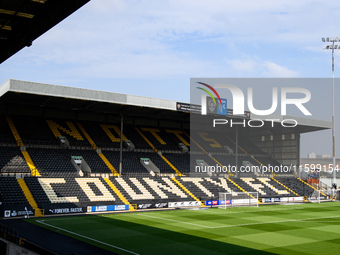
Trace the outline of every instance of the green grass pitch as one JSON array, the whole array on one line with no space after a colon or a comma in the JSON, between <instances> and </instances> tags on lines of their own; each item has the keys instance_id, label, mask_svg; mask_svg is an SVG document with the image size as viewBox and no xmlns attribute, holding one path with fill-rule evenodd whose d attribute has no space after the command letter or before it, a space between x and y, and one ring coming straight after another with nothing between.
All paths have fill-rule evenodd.
<instances>
[{"instance_id":1,"label":"green grass pitch","mask_svg":"<svg viewBox=\"0 0 340 255\"><path fill-rule=\"evenodd\" d=\"M326 202L319 204L271 205L257 207L239 207L224 209L151 211L126 213L35 219L29 219L30 222L120 254L233 254L340 254L340 202Z\"/></svg>"}]
</instances>

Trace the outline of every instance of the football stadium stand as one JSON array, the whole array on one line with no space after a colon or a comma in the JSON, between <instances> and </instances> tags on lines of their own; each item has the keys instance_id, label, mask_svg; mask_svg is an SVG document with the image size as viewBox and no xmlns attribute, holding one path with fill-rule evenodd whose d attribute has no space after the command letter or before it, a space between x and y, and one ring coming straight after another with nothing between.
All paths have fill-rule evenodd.
<instances>
[{"instance_id":1,"label":"football stadium stand","mask_svg":"<svg viewBox=\"0 0 340 255\"><path fill-rule=\"evenodd\" d=\"M259 142L264 134L259 130L259 134L248 134L248 130L239 130L240 134L237 140L233 129L218 133L208 131L190 130L190 113L176 110L178 102L102 92L51 85L13 80L9 80L0 87L0 181L1 217L8 218L12 217L39 216L59 214L128 210L132 211L153 208L173 208L209 205L208 201L218 201L220 193L257 192L262 203L275 202L303 201L305 196L310 196L316 188L299 178L299 171L273 172L267 166L278 167L287 164L283 150L296 150L299 145L299 133L329 128L329 123L320 122L316 125L305 120L294 132L295 140L290 141L290 147L277 147L278 153L269 153L272 145ZM241 172L242 167L264 168L264 172ZM200 171L210 166L221 169L225 166L235 167L224 171ZM289 165L299 166L299 155L290 156Z\"/></svg>"}]
</instances>

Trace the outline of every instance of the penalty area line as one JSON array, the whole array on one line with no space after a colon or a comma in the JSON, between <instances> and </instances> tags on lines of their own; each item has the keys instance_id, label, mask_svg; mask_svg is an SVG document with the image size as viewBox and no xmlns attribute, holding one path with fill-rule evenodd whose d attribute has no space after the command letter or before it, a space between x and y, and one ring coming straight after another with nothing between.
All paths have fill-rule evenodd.
<instances>
[{"instance_id":1,"label":"penalty area line","mask_svg":"<svg viewBox=\"0 0 340 255\"><path fill-rule=\"evenodd\" d=\"M49 226L49 227L57 229L74 235L90 240L107 246L124 251L131 254L139 255L139 254L122 248L117 246L112 245L98 240L85 236L71 231L58 227L52 225L41 221L39 220L37 220L35 221L43 225Z\"/></svg>"}]
</instances>

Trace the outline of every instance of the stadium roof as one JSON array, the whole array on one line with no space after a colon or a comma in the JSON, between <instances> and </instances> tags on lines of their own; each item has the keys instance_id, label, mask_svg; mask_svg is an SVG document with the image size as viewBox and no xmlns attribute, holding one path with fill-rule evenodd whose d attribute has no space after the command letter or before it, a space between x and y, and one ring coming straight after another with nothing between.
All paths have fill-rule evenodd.
<instances>
[{"instance_id":1,"label":"stadium roof","mask_svg":"<svg viewBox=\"0 0 340 255\"><path fill-rule=\"evenodd\" d=\"M65 111L90 112L98 114L120 114L144 117L163 118L166 113L166 119L173 119L189 121L190 117L189 114L176 111L176 101L160 99L131 95L109 92L79 88L55 85L24 81L10 79L0 86L0 107L20 107L23 109L39 109L44 108L55 109Z\"/></svg>"},{"instance_id":2,"label":"stadium roof","mask_svg":"<svg viewBox=\"0 0 340 255\"><path fill-rule=\"evenodd\" d=\"M0 64L26 46L31 46L32 42L47 31L74 12L85 4L91 0L2 0L0 3Z\"/></svg>"},{"instance_id":3,"label":"stadium roof","mask_svg":"<svg viewBox=\"0 0 340 255\"><path fill-rule=\"evenodd\" d=\"M47 84L10 79L0 86L0 109L7 111L11 108L17 108L30 110L53 109L70 112L90 112L96 114L123 114L129 116L134 116L173 120L189 122L190 118L190 114L177 110L177 101L130 95L110 92ZM297 131L301 133L309 132L331 128L331 122L304 118L275 115L267 116L265 119L275 119L279 122L284 119L294 119L298 121ZM263 116L250 115L250 119L263 119ZM279 126L275 131L279 131Z\"/></svg>"}]
</instances>

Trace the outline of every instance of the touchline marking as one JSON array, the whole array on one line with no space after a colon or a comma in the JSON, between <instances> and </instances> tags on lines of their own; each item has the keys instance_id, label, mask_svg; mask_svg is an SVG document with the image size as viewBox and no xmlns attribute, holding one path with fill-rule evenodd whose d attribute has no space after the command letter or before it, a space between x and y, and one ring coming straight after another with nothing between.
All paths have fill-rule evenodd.
<instances>
[{"instance_id":1,"label":"touchline marking","mask_svg":"<svg viewBox=\"0 0 340 255\"><path fill-rule=\"evenodd\" d=\"M213 228L211 227L202 225L193 223L185 222L171 219L159 217L143 214L137 214L137 215L153 218L157 219L170 221L178 223L191 225L205 228Z\"/></svg>"},{"instance_id":2,"label":"touchline marking","mask_svg":"<svg viewBox=\"0 0 340 255\"><path fill-rule=\"evenodd\" d=\"M79 236L86 239L97 242L97 243L104 244L104 245L112 247L126 252L137 255L141 255L140 254L124 249L117 246L112 245L95 239L79 234L71 231L66 230L62 228L57 227L41 221L40 220L36 220L36 222L40 222L39 223L56 229L69 233L70 233L74 235Z\"/></svg>"}]
</instances>

